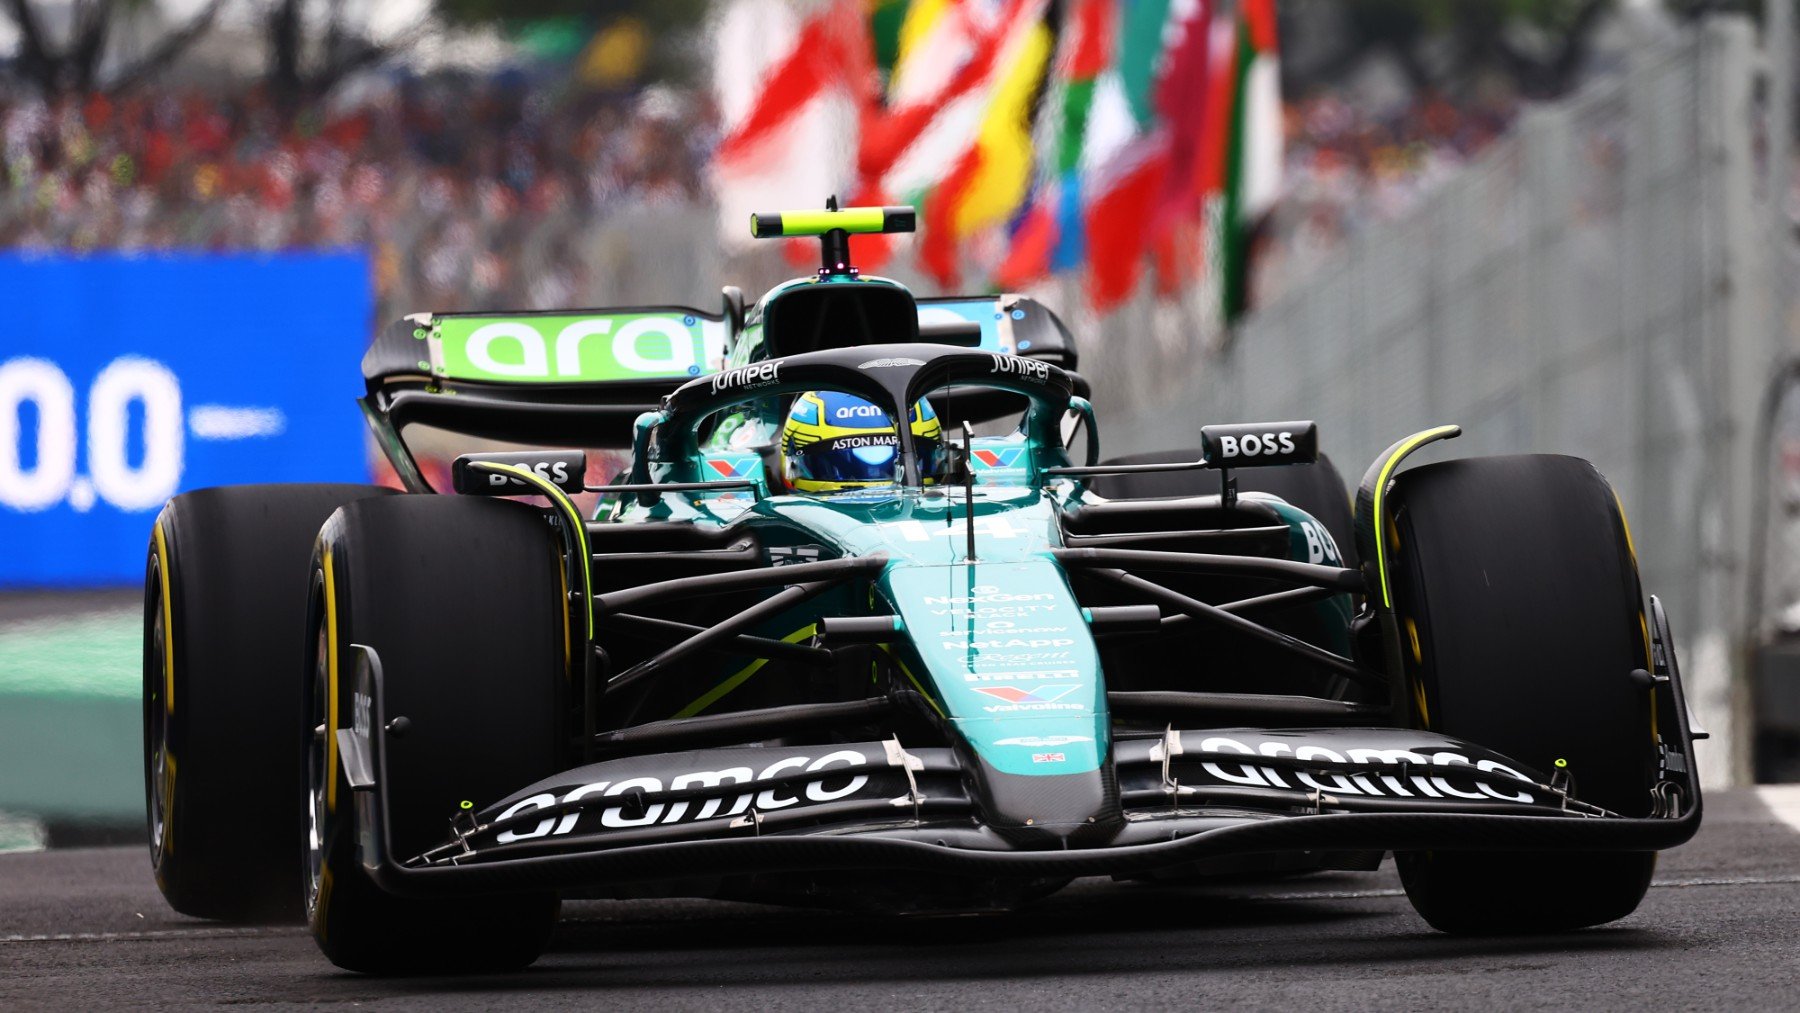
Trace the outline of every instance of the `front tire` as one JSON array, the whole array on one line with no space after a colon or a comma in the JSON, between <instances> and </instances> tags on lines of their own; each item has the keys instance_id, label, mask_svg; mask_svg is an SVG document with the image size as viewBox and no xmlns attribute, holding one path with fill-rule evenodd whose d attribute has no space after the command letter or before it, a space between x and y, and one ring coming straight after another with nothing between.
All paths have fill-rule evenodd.
<instances>
[{"instance_id":1,"label":"front tire","mask_svg":"<svg viewBox=\"0 0 1800 1013\"><path fill-rule=\"evenodd\" d=\"M566 681L574 646L564 599L562 557L542 512L518 503L447 496L409 496L349 506L327 522L315 550L306 771L307 919L320 949L339 967L370 974L462 973L518 969L537 959L555 926L560 902L554 893L438 900L395 896L380 889L359 864L354 798L334 748L337 729L352 724L353 643L373 647L382 661L382 701L390 724L404 716L404 734L381 731L388 781L381 787L389 809L395 861L403 861L449 838L450 816L488 803L561 770L567 749Z\"/></svg>"},{"instance_id":2,"label":"front tire","mask_svg":"<svg viewBox=\"0 0 1800 1013\"><path fill-rule=\"evenodd\" d=\"M1639 577L1622 511L1610 486L1589 462L1569 457L1532 455L1454 461L1408 470L1396 482L1388 564L1403 658L1413 690L1408 705L1414 725L1473 742L1540 770L1569 771L1576 798L1633 818L1648 815L1655 775L1650 693L1628 674L1650 665ZM1563 853L1400 852L1395 856L1409 899L1425 921L1446 932L1492 934L1560 931L1609 922L1632 913L1645 895L1654 866L1654 852Z\"/></svg>"},{"instance_id":3,"label":"front tire","mask_svg":"<svg viewBox=\"0 0 1800 1013\"><path fill-rule=\"evenodd\" d=\"M301 770L291 748L291 731L301 719L296 679L303 670L308 558L319 528L338 506L391 492L379 487L343 484L295 484L207 488L175 497L162 510L153 527L146 568L143 672L145 786L152 867L159 886L174 910L192 916L239 921L298 921L302 895L295 869L296 818L289 800L300 790Z\"/></svg>"}]
</instances>

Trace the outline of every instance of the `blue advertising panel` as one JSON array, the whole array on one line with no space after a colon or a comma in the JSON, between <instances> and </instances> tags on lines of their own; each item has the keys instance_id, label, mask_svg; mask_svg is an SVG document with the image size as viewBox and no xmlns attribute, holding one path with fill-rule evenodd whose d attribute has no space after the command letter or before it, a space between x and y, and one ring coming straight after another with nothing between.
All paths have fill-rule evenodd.
<instances>
[{"instance_id":1,"label":"blue advertising panel","mask_svg":"<svg viewBox=\"0 0 1800 1013\"><path fill-rule=\"evenodd\" d=\"M166 500L178 492L215 485L257 482L368 481L363 419L352 400L361 392L359 364L373 321L370 265L362 253L303 255L36 256L0 254L0 587L129 584L141 581L151 522Z\"/></svg>"}]
</instances>

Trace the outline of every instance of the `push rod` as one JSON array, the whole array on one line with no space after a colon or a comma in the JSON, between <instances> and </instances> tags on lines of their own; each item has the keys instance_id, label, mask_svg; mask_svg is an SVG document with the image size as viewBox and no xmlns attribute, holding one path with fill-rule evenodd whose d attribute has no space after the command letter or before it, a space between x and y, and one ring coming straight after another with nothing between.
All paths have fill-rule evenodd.
<instances>
[{"instance_id":1,"label":"push rod","mask_svg":"<svg viewBox=\"0 0 1800 1013\"><path fill-rule=\"evenodd\" d=\"M775 660L790 660L806 664L827 665L832 661L831 650L746 634L739 634L714 648ZM707 627L660 618L626 613L607 616L606 623L625 627L625 633L654 637L662 640L690 638L706 631Z\"/></svg>"},{"instance_id":2,"label":"push rod","mask_svg":"<svg viewBox=\"0 0 1800 1013\"><path fill-rule=\"evenodd\" d=\"M610 694L626 688L658 670L738 634L744 629L776 615L836 585L839 581L824 580L792 585L687 639L680 642L610 678L605 691Z\"/></svg>"},{"instance_id":3,"label":"push rod","mask_svg":"<svg viewBox=\"0 0 1800 1013\"><path fill-rule=\"evenodd\" d=\"M1228 555L1094 547L1052 549L1050 553L1067 567L1084 569L1115 568L1269 578L1307 586L1326 587L1358 593L1365 592L1365 581L1358 570L1286 560Z\"/></svg>"},{"instance_id":4,"label":"push rod","mask_svg":"<svg viewBox=\"0 0 1800 1013\"><path fill-rule=\"evenodd\" d=\"M1234 630L1251 638L1281 649L1366 686L1385 687L1388 681L1381 673L1364 667L1351 660L1207 603L1120 570L1098 569L1090 571L1096 576L1147 595L1163 605L1202 621Z\"/></svg>"},{"instance_id":5,"label":"push rod","mask_svg":"<svg viewBox=\"0 0 1800 1013\"><path fill-rule=\"evenodd\" d=\"M602 615L672 598L685 598L773 586L792 585L821 580L842 581L877 571L887 564L886 555L870 555L742 571L678 578L594 595L595 610Z\"/></svg>"}]
</instances>

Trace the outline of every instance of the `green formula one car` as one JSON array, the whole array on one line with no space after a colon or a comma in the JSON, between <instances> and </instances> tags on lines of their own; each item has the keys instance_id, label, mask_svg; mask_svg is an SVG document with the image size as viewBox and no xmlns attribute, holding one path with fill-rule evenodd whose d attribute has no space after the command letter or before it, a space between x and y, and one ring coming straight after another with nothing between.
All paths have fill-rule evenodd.
<instances>
[{"instance_id":1,"label":"green formula one car","mask_svg":"<svg viewBox=\"0 0 1800 1013\"><path fill-rule=\"evenodd\" d=\"M911 229L910 208L757 215L758 235L819 236L824 266L749 305L731 288L719 312L673 307L509 314L419 314L380 333L365 360L364 413L407 490L328 485L210 488L174 498L154 524L146 579L145 740L152 859L159 886L178 911L228 919L304 916L331 962L368 973L517 968L536 959L566 897L700 896L902 912L1006 910L1088 875L1166 881L1245 873L1374 868L1390 852L1420 915L1446 932L1548 932L1620 919L1644 896L1656 852L1691 838L1702 813L1687 711L1664 610L1643 598L1627 524L1609 484L1585 461L1548 455L1459 460L1399 470L1409 453L1459 432L1449 425L1402 439L1370 466L1352 502L1308 422L1205 426L1194 449L1103 462L1071 335L1047 308L1020 296L927 299L850 267L850 234ZM403 438L413 426L546 449L466 452L434 484ZM589 451L630 441L630 468L589 481Z\"/></svg>"}]
</instances>

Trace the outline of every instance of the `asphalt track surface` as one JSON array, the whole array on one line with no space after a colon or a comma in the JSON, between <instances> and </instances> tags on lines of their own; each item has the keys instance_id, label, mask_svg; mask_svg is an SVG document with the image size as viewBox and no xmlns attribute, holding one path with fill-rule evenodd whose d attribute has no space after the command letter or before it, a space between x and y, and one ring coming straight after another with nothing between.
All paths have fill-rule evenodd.
<instances>
[{"instance_id":1,"label":"asphalt track surface","mask_svg":"<svg viewBox=\"0 0 1800 1013\"><path fill-rule=\"evenodd\" d=\"M1410 910L1392 870L1174 889L1086 880L1026 911L996 916L885 919L702 901L579 902L569 904L550 952L524 973L483 978L372 979L337 971L298 927L228 927L184 918L167 909L151 882L145 850L128 847L0 855L0 1009L162 1005L259 1006L354 1004L444 1009L510 1006L639 1009L1089 1009L1099 1008L1510 1009L1790 1009L1800 1005L1800 834L1780 817L1800 826L1800 788L1710 795L1705 826L1696 841L1663 857L1654 887L1638 913L1612 926L1534 939L1454 938L1432 932Z\"/></svg>"}]
</instances>

